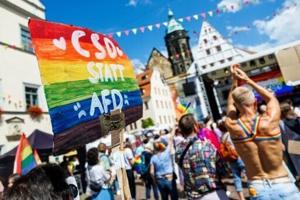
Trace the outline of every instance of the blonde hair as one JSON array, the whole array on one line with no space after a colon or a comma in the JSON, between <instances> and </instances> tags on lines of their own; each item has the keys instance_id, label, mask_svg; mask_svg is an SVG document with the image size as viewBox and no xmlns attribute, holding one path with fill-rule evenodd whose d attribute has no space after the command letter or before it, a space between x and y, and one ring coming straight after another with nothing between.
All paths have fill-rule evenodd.
<instances>
[{"instance_id":1,"label":"blonde hair","mask_svg":"<svg viewBox=\"0 0 300 200\"><path fill-rule=\"evenodd\" d=\"M253 104L256 100L254 93L248 88L246 87L238 87L233 90L232 95L234 102L238 105L244 105L248 106Z\"/></svg>"}]
</instances>

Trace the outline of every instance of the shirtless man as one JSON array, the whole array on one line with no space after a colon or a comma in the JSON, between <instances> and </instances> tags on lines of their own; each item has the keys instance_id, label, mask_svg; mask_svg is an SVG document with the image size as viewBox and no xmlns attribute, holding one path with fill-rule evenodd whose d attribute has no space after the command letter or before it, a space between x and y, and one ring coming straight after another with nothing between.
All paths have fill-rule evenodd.
<instances>
[{"instance_id":1,"label":"shirtless man","mask_svg":"<svg viewBox=\"0 0 300 200\"><path fill-rule=\"evenodd\" d=\"M225 122L237 151L244 162L249 180L249 191L251 199L260 200L275 200L282 199L287 200L300 199L300 193L292 181L288 178L288 174L283 165L282 156L282 147L280 130L279 126L280 114L280 109L279 104L275 96L270 92L253 81L236 65L231 67L232 78L232 87L228 98L227 117ZM246 83L259 93L265 102L267 107L266 112L263 116L258 115L257 110L257 103L253 92L249 89L245 87L238 87L238 81L242 81Z\"/></svg>"}]
</instances>

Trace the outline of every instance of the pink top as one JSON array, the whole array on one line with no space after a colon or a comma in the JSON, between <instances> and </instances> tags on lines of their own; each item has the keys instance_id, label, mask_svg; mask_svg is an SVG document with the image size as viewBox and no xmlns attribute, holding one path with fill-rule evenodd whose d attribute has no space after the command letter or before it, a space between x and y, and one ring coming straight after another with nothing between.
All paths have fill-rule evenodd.
<instances>
[{"instance_id":1,"label":"pink top","mask_svg":"<svg viewBox=\"0 0 300 200\"><path fill-rule=\"evenodd\" d=\"M217 136L215 132L207 128L202 128L198 133L198 135L197 133L199 139L204 140L204 138L205 138L211 142L219 152L220 148L220 143Z\"/></svg>"}]
</instances>

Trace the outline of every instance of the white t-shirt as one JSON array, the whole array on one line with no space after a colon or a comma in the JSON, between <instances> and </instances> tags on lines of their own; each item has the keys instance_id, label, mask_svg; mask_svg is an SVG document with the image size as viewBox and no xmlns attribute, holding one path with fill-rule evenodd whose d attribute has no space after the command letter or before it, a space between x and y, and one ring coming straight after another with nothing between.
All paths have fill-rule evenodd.
<instances>
[{"instance_id":1,"label":"white t-shirt","mask_svg":"<svg viewBox=\"0 0 300 200\"><path fill-rule=\"evenodd\" d=\"M68 185L72 187L72 193L74 192L73 196L74 198L72 199L76 200L80 200L80 197L78 187L76 180L74 176L70 176L66 178L66 181Z\"/></svg>"},{"instance_id":2,"label":"white t-shirt","mask_svg":"<svg viewBox=\"0 0 300 200\"><path fill-rule=\"evenodd\" d=\"M132 164L131 166L130 159L131 161L134 157L133 152L130 148L125 148L124 153L125 165L125 169L127 170L131 170L132 168Z\"/></svg>"},{"instance_id":3,"label":"white t-shirt","mask_svg":"<svg viewBox=\"0 0 300 200\"><path fill-rule=\"evenodd\" d=\"M95 182L105 187L105 182L109 180L110 178L110 174L106 171L104 169L101 165L98 164L93 166L88 166L87 169L86 176L88 184L90 184L90 180L91 181ZM91 190L89 191L93 194L94 192Z\"/></svg>"}]
</instances>

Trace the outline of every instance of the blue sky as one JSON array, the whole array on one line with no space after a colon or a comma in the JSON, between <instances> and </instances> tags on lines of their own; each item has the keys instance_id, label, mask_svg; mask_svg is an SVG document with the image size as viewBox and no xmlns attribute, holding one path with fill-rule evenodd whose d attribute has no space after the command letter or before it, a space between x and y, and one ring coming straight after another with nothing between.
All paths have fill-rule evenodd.
<instances>
[{"instance_id":1,"label":"blue sky","mask_svg":"<svg viewBox=\"0 0 300 200\"><path fill-rule=\"evenodd\" d=\"M295 40L300 38L300 26L298 26L298 20L300 17L300 9L299 0L248 0L250 3L246 6L240 3L246 0L83 0L63 0L41 0L46 7L46 19L50 21L60 22L88 28L101 33L108 33L126 30L139 27L163 22L167 20L167 14L168 8L172 9L176 17L179 18L198 14L226 6L229 8L228 11L217 16L209 17L206 19L210 23L236 46L258 51L270 47ZM151 32L147 30L143 33L138 32L135 36L131 33L127 36L117 37L115 34L114 37L125 51L138 67L146 62L153 47L155 47L165 53L166 51L164 39L165 31L165 27L161 26L159 30L155 28ZM186 30L188 30L191 40L191 46L196 46L199 35L194 33L200 31L202 19L182 23ZM235 30L239 33L230 35L231 30ZM282 9L287 7L292 7L289 9ZM297 7L293 3L298 3Z\"/></svg>"}]
</instances>

